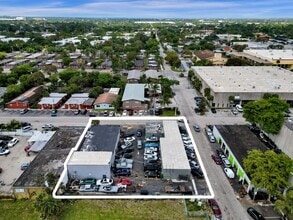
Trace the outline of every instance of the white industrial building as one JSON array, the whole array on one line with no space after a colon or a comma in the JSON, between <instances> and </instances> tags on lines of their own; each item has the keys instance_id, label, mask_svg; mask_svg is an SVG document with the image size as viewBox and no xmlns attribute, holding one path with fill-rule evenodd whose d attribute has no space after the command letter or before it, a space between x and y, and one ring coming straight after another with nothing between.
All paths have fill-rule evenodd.
<instances>
[{"instance_id":1,"label":"white industrial building","mask_svg":"<svg viewBox=\"0 0 293 220\"><path fill-rule=\"evenodd\" d=\"M243 53L248 55L253 56L262 60L272 62L270 63L275 64L289 68L292 68L293 66L293 50L291 49L284 50L274 49L267 50L267 49L260 49L256 50L244 50Z\"/></svg>"},{"instance_id":2,"label":"white industrial building","mask_svg":"<svg viewBox=\"0 0 293 220\"><path fill-rule=\"evenodd\" d=\"M68 178L73 179L80 179L92 177L98 179L102 178L104 174L108 177L112 176L111 175L111 167L114 162L115 154L118 145L120 134L120 125L98 125L96 126L91 126L87 131L82 138L83 140L77 150L73 152L68 161L67 166Z\"/></svg>"},{"instance_id":3,"label":"white industrial building","mask_svg":"<svg viewBox=\"0 0 293 220\"><path fill-rule=\"evenodd\" d=\"M185 176L190 177L191 173L190 167L181 136L179 130L178 126L177 121L163 121L164 132L165 136L160 138L161 153L162 163L162 173L164 179L179 179L180 176Z\"/></svg>"},{"instance_id":4,"label":"white industrial building","mask_svg":"<svg viewBox=\"0 0 293 220\"><path fill-rule=\"evenodd\" d=\"M202 83L201 93L204 94L204 88L210 88L210 93L213 97L213 100L209 103L216 108L226 108L230 106L230 102L229 100L230 96L234 98L234 100L240 103L244 103L249 101L261 99L265 93L277 94L280 98L285 100L292 104L293 102L293 72L274 66L199 66L195 67L192 67L196 75Z\"/></svg>"},{"instance_id":5,"label":"white industrial building","mask_svg":"<svg viewBox=\"0 0 293 220\"><path fill-rule=\"evenodd\" d=\"M105 175L109 177L111 176L111 166L112 152L103 151L91 152L78 151L74 152L69 160L67 165L67 169L71 179L82 179L90 177L98 179L102 178L104 174Z\"/></svg>"}]
</instances>

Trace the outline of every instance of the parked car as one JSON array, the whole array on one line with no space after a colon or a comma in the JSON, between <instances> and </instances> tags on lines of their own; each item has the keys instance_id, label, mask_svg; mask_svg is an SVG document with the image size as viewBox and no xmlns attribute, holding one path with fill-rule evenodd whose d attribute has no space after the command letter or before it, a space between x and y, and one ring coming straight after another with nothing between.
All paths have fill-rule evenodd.
<instances>
[{"instance_id":1,"label":"parked car","mask_svg":"<svg viewBox=\"0 0 293 220\"><path fill-rule=\"evenodd\" d=\"M213 135L212 130L210 128L206 127L205 130L206 134L209 136Z\"/></svg>"},{"instance_id":2,"label":"parked car","mask_svg":"<svg viewBox=\"0 0 293 220\"><path fill-rule=\"evenodd\" d=\"M122 114L122 116L127 116L128 114L127 110L124 110Z\"/></svg>"},{"instance_id":3,"label":"parked car","mask_svg":"<svg viewBox=\"0 0 293 220\"><path fill-rule=\"evenodd\" d=\"M142 130L140 129L139 128L136 132L136 136L139 137L143 136L142 135Z\"/></svg>"},{"instance_id":4,"label":"parked car","mask_svg":"<svg viewBox=\"0 0 293 220\"><path fill-rule=\"evenodd\" d=\"M224 171L227 177L231 179L233 179L235 176L234 172L229 168L224 168Z\"/></svg>"},{"instance_id":5,"label":"parked car","mask_svg":"<svg viewBox=\"0 0 293 220\"><path fill-rule=\"evenodd\" d=\"M7 146L10 148L16 145L19 141L19 139L15 138L14 138L10 141L9 142Z\"/></svg>"},{"instance_id":6,"label":"parked car","mask_svg":"<svg viewBox=\"0 0 293 220\"><path fill-rule=\"evenodd\" d=\"M97 180L94 178L87 178L80 180L79 185L83 185L94 184L95 185Z\"/></svg>"},{"instance_id":7,"label":"parked car","mask_svg":"<svg viewBox=\"0 0 293 220\"><path fill-rule=\"evenodd\" d=\"M214 114L217 113L215 108L211 108L211 112Z\"/></svg>"},{"instance_id":8,"label":"parked car","mask_svg":"<svg viewBox=\"0 0 293 220\"><path fill-rule=\"evenodd\" d=\"M25 109L21 109L20 112L20 114L24 114L28 112L28 109L26 107Z\"/></svg>"},{"instance_id":9,"label":"parked car","mask_svg":"<svg viewBox=\"0 0 293 220\"><path fill-rule=\"evenodd\" d=\"M130 176L131 174L131 170L129 169L117 169L116 171L115 169L114 175L117 176Z\"/></svg>"},{"instance_id":10,"label":"parked car","mask_svg":"<svg viewBox=\"0 0 293 220\"><path fill-rule=\"evenodd\" d=\"M218 204L215 199L209 199L208 201L211 207L215 217L219 219L223 218L222 217L222 214Z\"/></svg>"},{"instance_id":11,"label":"parked car","mask_svg":"<svg viewBox=\"0 0 293 220\"><path fill-rule=\"evenodd\" d=\"M186 145L192 145L192 144L191 140L190 140L185 141L184 139L183 143Z\"/></svg>"},{"instance_id":12,"label":"parked car","mask_svg":"<svg viewBox=\"0 0 293 220\"><path fill-rule=\"evenodd\" d=\"M201 169L200 168L200 167L196 168L192 168L191 170L191 174L199 178L203 178L204 176L204 175Z\"/></svg>"},{"instance_id":13,"label":"parked car","mask_svg":"<svg viewBox=\"0 0 293 220\"><path fill-rule=\"evenodd\" d=\"M120 149L125 149L130 147L134 144L130 141L126 141L123 145L119 146L122 148Z\"/></svg>"},{"instance_id":14,"label":"parked car","mask_svg":"<svg viewBox=\"0 0 293 220\"><path fill-rule=\"evenodd\" d=\"M57 109L52 109L51 112L51 116L53 117L57 116Z\"/></svg>"},{"instance_id":15,"label":"parked car","mask_svg":"<svg viewBox=\"0 0 293 220\"><path fill-rule=\"evenodd\" d=\"M222 162L221 158L217 155L216 154L212 154L211 157L217 165L221 165L222 163Z\"/></svg>"},{"instance_id":16,"label":"parked car","mask_svg":"<svg viewBox=\"0 0 293 220\"><path fill-rule=\"evenodd\" d=\"M123 158L130 159L134 156L133 155L132 153L124 153L123 156Z\"/></svg>"},{"instance_id":17,"label":"parked car","mask_svg":"<svg viewBox=\"0 0 293 220\"><path fill-rule=\"evenodd\" d=\"M239 104L238 104L235 106L238 112L243 112L243 107Z\"/></svg>"},{"instance_id":18,"label":"parked car","mask_svg":"<svg viewBox=\"0 0 293 220\"><path fill-rule=\"evenodd\" d=\"M22 131L24 132L28 132L28 131L32 130L32 126L31 125L27 125L27 126L22 127Z\"/></svg>"},{"instance_id":19,"label":"parked car","mask_svg":"<svg viewBox=\"0 0 293 220\"><path fill-rule=\"evenodd\" d=\"M95 185L93 184L84 184L86 185L81 185L79 189L80 192L93 192L97 191L97 189Z\"/></svg>"},{"instance_id":20,"label":"parked car","mask_svg":"<svg viewBox=\"0 0 293 220\"><path fill-rule=\"evenodd\" d=\"M98 114L95 112L89 112L88 116L91 117L97 117Z\"/></svg>"},{"instance_id":21,"label":"parked car","mask_svg":"<svg viewBox=\"0 0 293 220\"><path fill-rule=\"evenodd\" d=\"M196 169L200 167L198 163L197 162L193 160L189 160L190 167L192 168L196 168Z\"/></svg>"},{"instance_id":22,"label":"parked car","mask_svg":"<svg viewBox=\"0 0 293 220\"><path fill-rule=\"evenodd\" d=\"M147 178L160 178L160 173L156 171L152 171L148 170L149 171L145 171L144 176Z\"/></svg>"},{"instance_id":23,"label":"parked car","mask_svg":"<svg viewBox=\"0 0 293 220\"><path fill-rule=\"evenodd\" d=\"M236 108L232 108L231 111L233 115L237 115L238 113L238 112Z\"/></svg>"},{"instance_id":24,"label":"parked car","mask_svg":"<svg viewBox=\"0 0 293 220\"><path fill-rule=\"evenodd\" d=\"M255 220L265 220L264 216L253 208L254 207L249 207L247 210L248 214Z\"/></svg>"},{"instance_id":25,"label":"parked car","mask_svg":"<svg viewBox=\"0 0 293 220\"><path fill-rule=\"evenodd\" d=\"M55 126L54 125L49 123L50 124L45 124L41 127L46 130L50 130L54 128Z\"/></svg>"},{"instance_id":26,"label":"parked car","mask_svg":"<svg viewBox=\"0 0 293 220\"><path fill-rule=\"evenodd\" d=\"M30 163L25 163L21 164L21 170L25 170L29 167Z\"/></svg>"},{"instance_id":27,"label":"parked car","mask_svg":"<svg viewBox=\"0 0 293 220\"><path fill-rule=\"evenodd\" d=\"M132 169L133 165L133 164L125 162L119 162L121 163L117 163L116 166L117 169Z\"/></svg>"},{"instance_id":28,"label":"parked car","mask_svg":"<svg viewBox=\"0 0 293 220\"><path fill-rule=\"evenodd\" d=\"M148 154L144 154L144 160L151 160L149 159L154 160L158 160L158 157L156 155Z\"/></svg>"},{"instance_id":29,"label":"parked car","mask_svg":"<svg viewBox=\"0 0 293 220\"><path fill-rule=\"evenodd\" d=\"M144 114L144 110L139 110L139 111L138 115L141 116L145 115Z\"/></svg>"},{"instance_id":30,"label":"parked car","mask_svg":"<svg viewBox=\"0 0 293 220\"><path fill-rule=\"evenodd\" d=\"M200 126L196 124L194 125L193 126L194 131L199 132L201 131Z\"/></svg>"},{"instance_id":31,"label":"parked car","mask_svg":"<svg viewBox=\"0 0 293 220\"><path fill-rule=\"evenodd\" d=\"M190 159L195 159L196 157L195 153L191 152L186 152L186 154L189 160Z\"/></svg>"},{"instance_id":32,"label":"parked car","mask_svg":"<svg viewBox=\"0 0 293 220\"><path fill-rule=\"evenodd\" d=\"M211 143L215 143L215 141L216 141L214 136L213 135L209 135L211 136L208 136L209 140Z\"/></svg>"},{"instance_id":33,"label":"parked car","mask_svg":"<svg viewBox=\"0 0 293 220\"><path fill-rule=\"evenodd\" d=\"M131 142L135 140L135 137L133 136L129 137L124 138L124 142Z\"/></svg>"},{"instance_id":34,"label":"parked car","mask_svg":"<svg viewBox=\"0 0 293 220\"><path fill-rule=\"evenodd\" d=\"M112 185L114 181L112 181L114 180L109 178L103 177L102 179L98 179L96 182L96 185L105 186Z\"/></svg>"},{"instance_id":35,"label":"parked car","mask_svg":"<svg viewBox=\"0 0 293 220\"><path fill-rule=\"evenodd\" d=\"M138 138L137 143L137 147L138 149L142 149L142 140L139 140Z\"/></svg>"},{"instance_id":36,"label":"parked car","mask_svg":"<svg viewBox=\"0 0 293 220\"><path fill-rule=\"evenodd\" d=\"M1 147L0 150L0 156L9 154L10 153L9 149L8 149Z\"/></svg>"},{"instance_id":37,"label":"parked car","mask_svg":"<svg viewBox=\"0 0 293 220\"><path fill-rule=\"evenodd\" d=\"M83 109L82 111L81 109L81 114L84 115L87 113L87 109Z\"/></svg>"},{"instance_id":38,"label":"parked car","mask_svg":"<svg viewBox=\"0 0 293 220\"><path fill-rule=\"evenodd\" d=\"M158 155L156 151L153 151L146 148L144 152L144 155L152 155L157 156Z\"/></svg>"},{"instance_id":39,"label":"parked car","mask_svg":"<svg viewBox=\"0 0 293 220\"><path fill-rule=\"evenodd\" d=\"M226 168L230 168L231 166L231 165L228 159L223 155L221 155L221 158L223 163Z\"/></svg>"},{"instance_id":40,"label":"parked car","mask_svg":"<svg viewBox=\"0 0 293 220\"><path fill-rule=\"evenodd\" d=\"M128 179L124 178L120 178L116 180L116 184L118 185L119 184L130 186L132 185L132 181Z\"/></svg>"},{"instance_id":41,"label":"parked car","mask_svg":"<svg viewBox=\"0 0 293 220\"><path fill-rule=\"evenodd\" d=\"M150 170L157 171L161 169L161 165L156 163L145 163L144 166L144 171Z\"/></svg>"},{"instance_id":42,"label":"parked car","mask_svg":"<svg viewBox=\"0 0 293 220\"><path fill-rule=\"evenodd\" d=\"M76 115L80 114L80 110L78 109L77 108L74 112L74 115Z\"/></svg>"},{"instance_id":43,"label":"parked car","mask_svg":"<svg viewBox=\"0 0 293 220\"><path fill-rule=\"evenodd\" d=\"M183 142L184 141L186 141L190 142L191 140L189 136L185 137L182 137Z\"/></svg>"}]
</instances>

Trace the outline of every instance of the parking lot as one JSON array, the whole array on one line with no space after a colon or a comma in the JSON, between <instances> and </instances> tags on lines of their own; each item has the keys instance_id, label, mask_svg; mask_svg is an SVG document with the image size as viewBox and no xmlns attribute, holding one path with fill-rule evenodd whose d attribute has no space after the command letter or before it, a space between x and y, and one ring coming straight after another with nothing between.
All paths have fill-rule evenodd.
<instances>
[{"instance_id":1,"label":"parking lot","mask_svg":"<svg viewBox=\"0 0 293 220\"><path fill-rule=\"evenodd\" d=\"M1 167L2 168L2 172L0 175L0 182L1 180L0 189L0 193L6 194L7 193L11 193L11 187L13 184L24 171L21 170L21 164L25 163L29 163L34 159L36 155L32 153L31 153L29 157L24 150L25 146L27 146L27 142L29 138L30 137L20 136L11 136L19 139L19 141L16 145L11 148L9 148L10 152L8 155L5 155L1 156L0 168Z\"/></svg>"}]
</instances>

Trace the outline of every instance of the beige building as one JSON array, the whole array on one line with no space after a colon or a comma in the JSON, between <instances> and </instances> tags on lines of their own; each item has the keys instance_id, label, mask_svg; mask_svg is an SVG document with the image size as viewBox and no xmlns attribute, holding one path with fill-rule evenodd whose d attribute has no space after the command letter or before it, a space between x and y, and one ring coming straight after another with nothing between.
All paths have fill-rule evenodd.
<instances>
[{"instance_id":1,"label":"beige building","mask_svg":"<svg viewBox=\"0 0 293 220\"><path fill-rule=\"evenodd\" d=\"M293 50L279 50L273 49L267 50L263 49L261 50L243 50L244 54L250 55L251 57L255 57L259 59L263 60L282 67L292 69L293 67Z\"/></svg>"},{"instance_id":2,"label":"beige building","mask_svg":"<svg viewBox=\"0 0 293 220\"><path fill-rule=\"evenodd\" d=\"M204 94L204 88L210 88L210 93L213 97L213 101L209 103L216 108L226 108L230 107L230 96L239 102L243 103L254 100L261 99L265 93L269 93L278 94L280 98L286 100L293 105L293 72L274 66L199 66L195 67L192 67L197 77L201 80L202 84L201 94Z\"/></svg>"}]
</instances>

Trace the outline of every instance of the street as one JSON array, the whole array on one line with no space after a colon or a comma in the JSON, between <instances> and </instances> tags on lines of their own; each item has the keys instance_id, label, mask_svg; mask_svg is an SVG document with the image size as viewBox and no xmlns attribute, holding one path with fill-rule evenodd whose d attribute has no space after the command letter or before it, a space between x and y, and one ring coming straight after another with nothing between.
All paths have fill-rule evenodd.
<instances>
[{"instance_id":1,"label":"street","mask_svg":"<svg viewBox=\"0 0 293 220\"><path fill-rule=\"evenodd\" d=\"M194 97L198 95L195 90L190 84L187 77L179 77L179 73L172 71L169 65L164 62L165 71L169 74L167 77L173 79L178 80L181 84L173 86L173 91L176 93L175 100L178 106L181 115L186 117L189 122L190 130L191 130L199 152L201 160L202 160L213 189L215 194L215 199L217 200L222 212L224 220L236 220L240 219L244 220L249 219L246 210L237 199L236 195L221 167L215 164L211 157L213 149L206 137L205 133L203 131L199 133L194 132L192 125L197 124L203 129L206 125L227 124L244 124L246 123L244 119L241 115L234 116L228 111L219 111L215 114L213 114L209 111L204 116L197 115L194 111L195 104ZM164 58L163 49L160 44L160 54ZM187 76L188 69L184 74Z\"/></svg>"}]
</instances>

